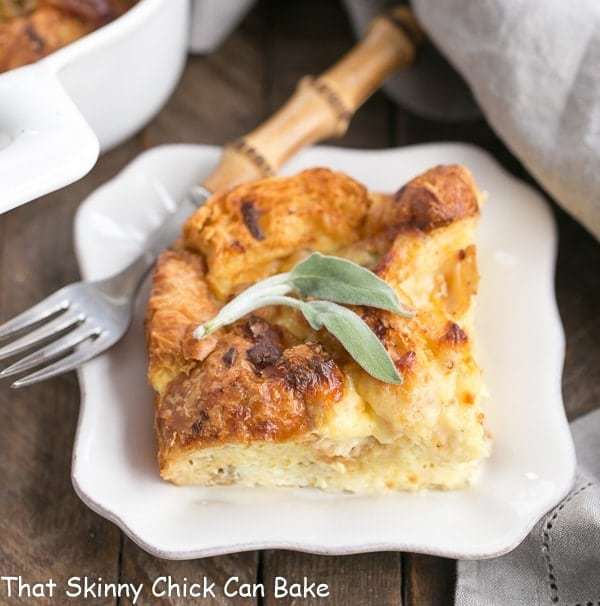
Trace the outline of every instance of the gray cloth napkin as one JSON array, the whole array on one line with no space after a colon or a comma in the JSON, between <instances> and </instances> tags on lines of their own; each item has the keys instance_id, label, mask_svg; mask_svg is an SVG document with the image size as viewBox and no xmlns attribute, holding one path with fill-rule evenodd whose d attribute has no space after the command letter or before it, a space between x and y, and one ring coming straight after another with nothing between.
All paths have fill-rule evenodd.
<instances>
[{"instance_id":1,"label":"gray cloth napkin","mask_svg":"<svg viewBox=\"0 0 600 606\"><path fill-rule=\"evenodd\" d=\"M436 46L467 82L487 120L507 145L552 197L600 239L600 0L412 0L412 6ZM400 103L423 116L449 120L474 116L478 110L464 82L430 47L422 52L417 65L394 79L385 89ZM214 47L227 31L252 4L252 0L195 0L195 24L192 30L192 48L204 51ZM357 31L362 31L370 19L392 0L344 0Z\"/></svg>"},{"instance_id":2,"label":"gray cloth napkin","mask_svg":"<svg viewBox=\"0 0 600 606\"><path fill-rule=\"evenodd\" d=\"M458 563L456 598L456 606L528 606L540 604L572 606L597 606L600 602L600 409L577 420L571 425L578 461L578 472L574 486L566 498L543 517L523 543L509 554L496 559L477 561L462 561Z\"/></svg>"},{"instance_id":3,"label":"gray cloth napkin","mask_svg":"<svg viewBox=\"0 0 600 606\"><path fill-rule=\"evenodd\" d=\"M413 7L435 43L467 81L489 122L506 144L553 197L596 236L600 239L600 0L476 0L413 0Z\"/></svg>"}]
</instances>

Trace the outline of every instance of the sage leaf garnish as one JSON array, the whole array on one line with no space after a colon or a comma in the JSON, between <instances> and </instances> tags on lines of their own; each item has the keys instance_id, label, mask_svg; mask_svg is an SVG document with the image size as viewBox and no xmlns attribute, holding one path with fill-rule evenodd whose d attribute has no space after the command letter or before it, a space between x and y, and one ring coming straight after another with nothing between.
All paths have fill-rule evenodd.
<instances>
[{"instance_id":1,"label":"sage leaf garnish","mask_svg":"<svg viewBox=\"0 0 600 606\"><path fill-rule=\"evenodd\" d=\"M193 337L200 339L260 308L272 305L283 305L298 309L315 331L324 328L334 335L357 363L370 375L384 382L398 384L403 380L383 344L359 315L338 303L376 307L393 312L404 317L411 317L415 314L399 301L397 295L389 285L367 269L341 258L314 253L310 257L296 265L291 272L279 274L254 284L221 308L217 315L194 330ZM294 291L305 297L314 297L322 300L304 300L287 296Z\"/></svg>"},{"instance_id":2,"label":"sage leaf garnish","mask_svg":"<svg viewBox=\"0 0 600 606\"><path fill-rule=\"evenodd\" d=\"M310 301L303 303L302 310L303 314L313 329L325 328L336 337L351 356L365 371L375 378L387 383L402 384L402 377L398 372L389 354L379 339L359 315L347 308L329 301Z\"/></svg>"},{"instance_id":3,"label":"sage leaf garnish","mask_svg":"<svg viewBox=\"0 0 600 606\"><path fill-rule=\"evenodd\" d=\"M206 336L219 329L236 321L242 317L268 304L261 303L263 298L271 296L284 295L290 293L293 287L286 282L286 274L280 274L264 280L250 287L221 308L218 314L210 320L199 326L194 330L193 335L196 339L201 339Z\"/></svg>"},{"instance_id":4,"label":"sage leaf garnish","mask_svg":"<svg viewBox=\"0 0 600 606\"><path fill-rule=\"evenodd\" d=\"M350 355L365 371L375 378L388 383L401 384L402 379L386 349L378 338L359 315L349 309L335 303L327 301L303 301L291 297L272 294L257 297L239 309L239 318L264 306L277 305L287 306L300 310L311 327L315 330L325 328L335 336ZM229 323L219 320L220 312L214 319L198 327L194 333L194 337L201 339L222 326Z\"/></svg>"},{"instance_id":5,"label":"sage leaf garnish","mask_svg":"<svg viewBox=\"0 0 600 606\"><path fill-rule=\"evenodd\" d=\"M337 257L324 255L317 252L312 254L305 260L297 264L289 275L289 283L304 297L308 296L344 304L371 306L393 312L404 317L412 317L413 313L400 302L394 290L383 280L367 269L351 261Z\"/></svg>"}]
</instances>

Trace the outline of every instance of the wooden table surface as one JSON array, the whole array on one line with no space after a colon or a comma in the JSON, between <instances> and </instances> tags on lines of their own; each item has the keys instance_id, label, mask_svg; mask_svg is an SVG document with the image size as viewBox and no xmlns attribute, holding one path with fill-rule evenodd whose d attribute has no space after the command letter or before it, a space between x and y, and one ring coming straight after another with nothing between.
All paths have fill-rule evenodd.
<instances>
[{"instance_id":1,"label":"wooden table surface","mask_svg":"<svg viewBox=\"0 0 600 606\"><path fill-rule=\"evenodd\" d=\"M275 575L287 576L291 580L308 576L330 584L329 604L361 605L410 604L452 604L455 578L455 561L406 553L381 553L340 557L326 557L279 551L254 552L183 562L162 561L146 554L109 522L92 512L76 497L70 482L70 461L80 398L76 377L73 373L24 390L12 391L5 382L0 388L0 575L21 575L30 581L52 578L60 582L74 575L124 582L145 582L147 588L158 575L171 575L177 579L207 576L221 584L233 574L250 583L260 579L270 585ZM338 2L262 0L218 51L208 57L191 57L178 89L163 110L141 134L103 156L90 174L74 185L0 217L0 322L33 304L62 285L79 279L72 243L72 219L80 201L149 146L174 142L224 143L256 126L289 96L301 75L320 73L354 42L346 18ZM600 405L600 245L583 229L553 204L561 236L556 282L560 311L567 337L567 353L563 385L566 405L571 419ZM511 172L532 183L531 178L482 120L459 124L446 124L424 120L396 107L381 94L376 94L358 114L340 145L363 148L381 148L444 140L468 141L486 148ZM254 604L254 599L226 601L223 596L202 603ZM41 599L34 603L75 603L62 597L49 602ZM185 599L171 599L160 604L185 604ZM158 603L145 594L142 604ZM20 603L0 596L1 604ZM274 604L271 595L257 603ZM115 604L115 598L92 603Z\"/></svg>"}]
</instances>

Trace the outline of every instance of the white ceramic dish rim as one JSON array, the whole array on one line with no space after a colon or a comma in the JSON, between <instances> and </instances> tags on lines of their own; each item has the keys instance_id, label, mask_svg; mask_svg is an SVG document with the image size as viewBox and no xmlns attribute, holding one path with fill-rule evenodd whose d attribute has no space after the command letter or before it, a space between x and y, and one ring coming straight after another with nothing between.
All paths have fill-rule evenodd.
<instances>
[{"instance_id":1,"label":"white ceramic dish rim","mask_svg":"<svg viewBox=\"0 0 600 606\"><path fill-rule=\"evenodd\" d=\"M399 542L369 541L356 544L346 538L336 541L331 541L326 545L309 540L303 542L280 540L271 540L231 543L209 548L168 550L155 546L136 533L126 519L115 511L105 507L89 495L81 486L77 472L77 456L82 424L86 407L86 391L82 373L79 369L78 374L81 390L81 406L78 420L72 459L72 483L77 494L92 510L116 524L125 534L149 553L161 558L176 560L193 559L246 551L266 549L284 549L324 555L342 555L383 551L406 551L459 559L486 559L501 556L518 546L541 517L563 499L569 493L575 474L575 452L569 428L562 408L561 439L567 447L569 460L564 463L571 468L571 473L553 495L540 502L536 510L523 521L521 527L511 535L510 541L499 540L494 544L489 544L485 550L468 552L436 548L417 542ZM562 407L560 386L565 350L564 334L553 290L549 304L553 315L553 319L560 334L560 342L554 353L553 365L558 371L558 399ZM442 145L450 147L456 145L473 150L490 158L508 180L524 185L520 180L514 177L502 167L484 150L472 145L452 142L410 146L416 151ZM551 268L553 280L555 268L558 242L556 226L553 220L553 232ZM343 150L351 154L384 154L398 150ZM165 148L206 147L211 146L166 145L144 152L149 155ZM83 252L77 239L75 245L78 262L82 268Z\"/></svg>"},{"instance_id":2,"label":"white ceramic dish rim","mask_svg":"<svg viewBox=\"0 0 600 606\"><path fill-rule=\"evenodd\" d=\"M5 138L9 145L0 145L0 158L5 163L4 176L8 183L2 185L2 196L5 202L0 205L0 213L34 200L43 195L69 184L85 175L96 163L100 150L98 138L86 121L68 93L60 82L61 71L82 56L93 52L129 35L163 6L165 0L139 0L137 4L118 18L32 64L10 70L0 75L0 92L5 98L4 102L9 109L20 104L24 107L31 105L30 110L15 112L16 117L4 119L5 127L14 134ZM29 124L32 113L36 114L36 128L43 136L41 141L29 141L20 134L31 129ZM31 93L42 85L45 99L30 100ZM41 151L49 146L55 147L54 161L48 167L48 154ZM21 158L27 155L31 160L24 166ZM14 149L12 140L15 135L19 141ZM37 87L32 86L33 81L37 83Z\"/></svg>"},{"instance_id":3,"label":"white ceramic dish rim","mask_svg":"<svg viewBox=\"0 0 600 606\"><path fill-rule=\"evenodd\" d=\"M91 51L104 44L110 42L110 38L126 36L130 31L139 25L139 21L142 21L160 7L164 0L139 0L136 4L116 19L110 22L39 60L36 64L45 63L52 63L55 69L59 70L76 56Z\"/></svg>"}]
</instances>

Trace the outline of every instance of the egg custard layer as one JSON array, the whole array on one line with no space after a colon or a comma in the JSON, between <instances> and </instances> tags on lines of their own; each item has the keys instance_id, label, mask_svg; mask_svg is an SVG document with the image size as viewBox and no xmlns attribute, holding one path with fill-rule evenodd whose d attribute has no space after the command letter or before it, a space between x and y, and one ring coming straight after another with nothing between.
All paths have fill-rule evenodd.
<instances>
[{"instance_id":1,"label":"egg custard layer","mask_svg":"<svg viewBox=\"0 0 600 606\"><path fill-rule=\"evenodd\" d=\"M412 180L392 196L369 193L361 184L343 174L316 167L292 177L263 179L214 196L187 221L179 244L162 254L155 271L146 322L150 381L156 392L155 423L161 477L177 484L311 487L359 492L463 487L474 478L480 461L490 453L480 402L484 390L480 370L473 356L473 301L479 282L473 233L479 216L480 195L470 173L461 166L437 166ZM404 378L402 385L384 384L361 369L327 330L313 331L298 311L285 307L267 307L199 341L191 337L195 326L212 318L223 304L255 282L289 269L314 251L344 257L371 269L394 289L401 301L417 312L409 319L371 307L354 307L380 339Z\"/></svg>"}]
</instances>

